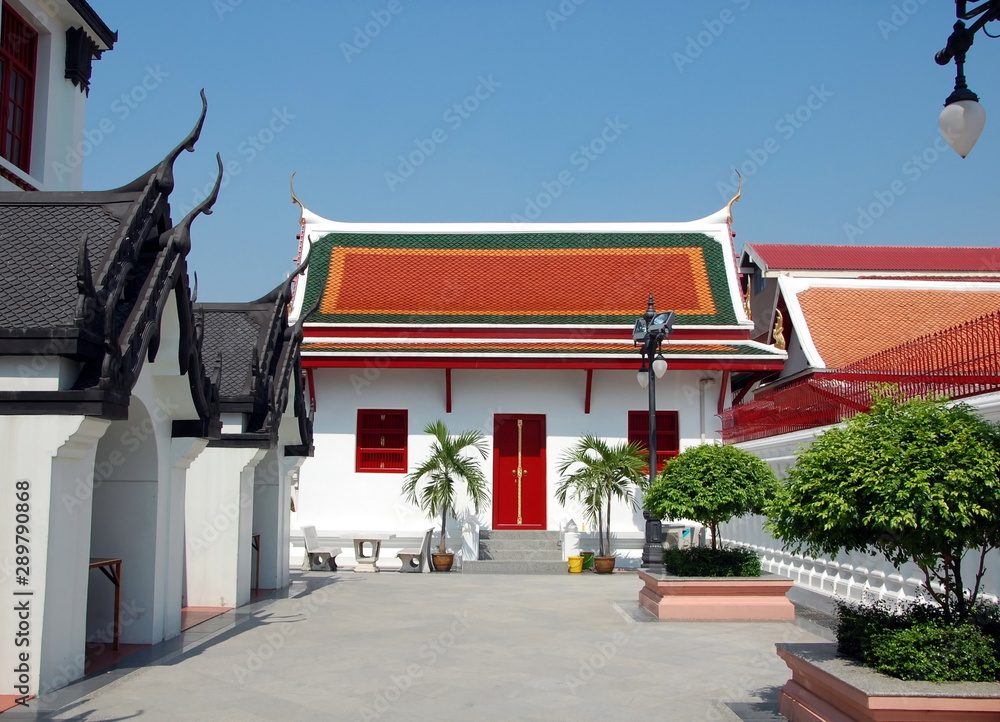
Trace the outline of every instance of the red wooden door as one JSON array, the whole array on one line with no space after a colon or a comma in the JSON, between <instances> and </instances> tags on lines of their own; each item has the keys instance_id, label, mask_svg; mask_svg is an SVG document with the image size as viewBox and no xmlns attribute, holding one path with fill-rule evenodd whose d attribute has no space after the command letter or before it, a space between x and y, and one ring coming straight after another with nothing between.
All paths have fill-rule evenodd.
<instances>
[{"instance_id":1,"label":"red wooden door","mask_svg":"<svg viewBox=\"0 0 1000 722\"><path fill-rule=\"evenodd\" d=\"M545 422L544 415L499 415L494 416L494 472L492 504L493 508L493 529L546 529Z\"/></svg>"}]
</instances>

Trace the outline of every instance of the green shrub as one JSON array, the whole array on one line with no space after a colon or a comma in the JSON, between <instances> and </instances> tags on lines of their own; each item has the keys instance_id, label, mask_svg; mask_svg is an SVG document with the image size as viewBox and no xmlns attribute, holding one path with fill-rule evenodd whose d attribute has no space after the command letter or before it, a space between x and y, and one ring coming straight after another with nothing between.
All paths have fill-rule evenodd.
<instances>
[{"instance_id":1,"label":"green shrub","mask_svg":"<svg viewBox=\"0 0 1000 722\"><path fill-rule=\"evenodd\" d=\"M883 631L896 631L906 629L913 625L913 619L907 614L912 608L908 606L900 607L882 599L862 603L838 599L835 602L838 612L837 640L839 653L867 663L870 661L870 652L871 640Z\"/></svg>"},{"instance_id":2,"label":"green shrub","mask_svg":"<svg viewBox=\"0 0 1000 722\"><path fill-rule=\"evenodd\" d=\"M906 680L922 680L938 682L953 681L996 681L998 667L991 642L981 631L971 624L948 625L939 620L918 621L907 629L886 630L876 634L870 641L870 666L878 671Z\"/></svg>"},{"instance_id":3,"label":"green shrub","mask_svg":"<svg viewBox=\"0 0 1000 722\"><path fill-rule=\"evenodd\" d=\"M678 576L687 577L756 577L761 575L760 560L756 553L749 549L737 548L731 549L725 548L715 549L695 547L686 549L672 549L664 550L664 564L668 571Z\"/></svg>"}]
</instances>

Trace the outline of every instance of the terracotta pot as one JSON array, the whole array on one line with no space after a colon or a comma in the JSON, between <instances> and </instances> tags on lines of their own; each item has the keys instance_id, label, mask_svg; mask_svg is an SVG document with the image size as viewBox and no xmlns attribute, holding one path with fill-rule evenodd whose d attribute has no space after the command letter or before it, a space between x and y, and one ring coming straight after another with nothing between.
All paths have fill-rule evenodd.
<instances>
[{"instance_id":1,"label":"terracotta pot","mask_svg":"<svg viewBox=\"0 0 1000 722\"><path fill-rule=\"evenodd\" d=\"M616 556L594 556L594 570L596 573L607 574L612 573L615 567L616 561Z\"/></svg>"},{"instance_id":2,"label":"terracotta pot","mask_svg":"<svg viewBox=\"0 0 1000 722\"><path fill-rule=\"evenodd\" d=\"M434 552L430 555L432 556L432 561L435 571L446 572L451 570L454 562L454 553L446 553Z\"/></svg>"}]
</instances>

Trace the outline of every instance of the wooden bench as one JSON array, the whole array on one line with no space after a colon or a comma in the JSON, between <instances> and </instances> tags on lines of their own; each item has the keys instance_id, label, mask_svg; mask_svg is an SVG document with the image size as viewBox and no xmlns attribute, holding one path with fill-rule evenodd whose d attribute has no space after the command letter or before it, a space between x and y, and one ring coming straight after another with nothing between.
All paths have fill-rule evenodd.
<instances>
[{"instance_id":1,"label":"wooden bench","mask_svg":"<svg viewBox=\"0 0 1000 722\"><path fill-rule=\"evenodd\" d=\"M434 530L433 527L426 531L420 548L411 548L403 549L397 552L397 557L402 561L402 566L399 572L411 572L418 573L430 571L429 558L429 549L431 537Z\"/></svg>"},{"instance_id":2,"label":"wooden bench","mask_svg":"<svg viewBox=\"0 0 1000 722\"><path fill-rule=\"evenodd\" d=\"M342 548L332 547L320 547L315 526L303 526L302 528L305 549L305 553L302 566L303 571L326 569L337 572L336 556L342 552Z\"/></svg>"}]
</instances>

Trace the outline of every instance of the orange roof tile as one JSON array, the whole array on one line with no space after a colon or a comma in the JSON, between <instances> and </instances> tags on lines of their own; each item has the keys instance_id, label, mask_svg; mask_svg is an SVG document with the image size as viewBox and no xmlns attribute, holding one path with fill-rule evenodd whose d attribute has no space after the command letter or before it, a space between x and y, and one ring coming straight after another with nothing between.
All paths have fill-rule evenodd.
<instances>
[{"instance_id":1,"label":"orange roof tile","mask_svg":"<svg viewBox=\"0 0 1000 722\"><path fill-rule=\"evenodd\" d=\"M935 290L931 289L812 287L797 294L797 298L807 322L813 342L827 368L842 368L855 361L925 335L937 332L1000 309L1000 291Z\"/></svg>"},{"instance_id":2,"label":"orange roof tile","mask_svg":"<svg viewBox=\"0 0 1000 722\"><path fill-rule=\"evenodd\" d=\"M732 298L732 275L727 269L722 246L709 236L697 233L536 233L477 233L433 234L403 233L330 233L314 243L305 296L306 307L319 300L319 308L308 321L324 323L465 324L631 324L645 308L648 293L653 293L657 307L674 310L680 324L732 325L738 322Z\"/></svg>"}]
</instances>

